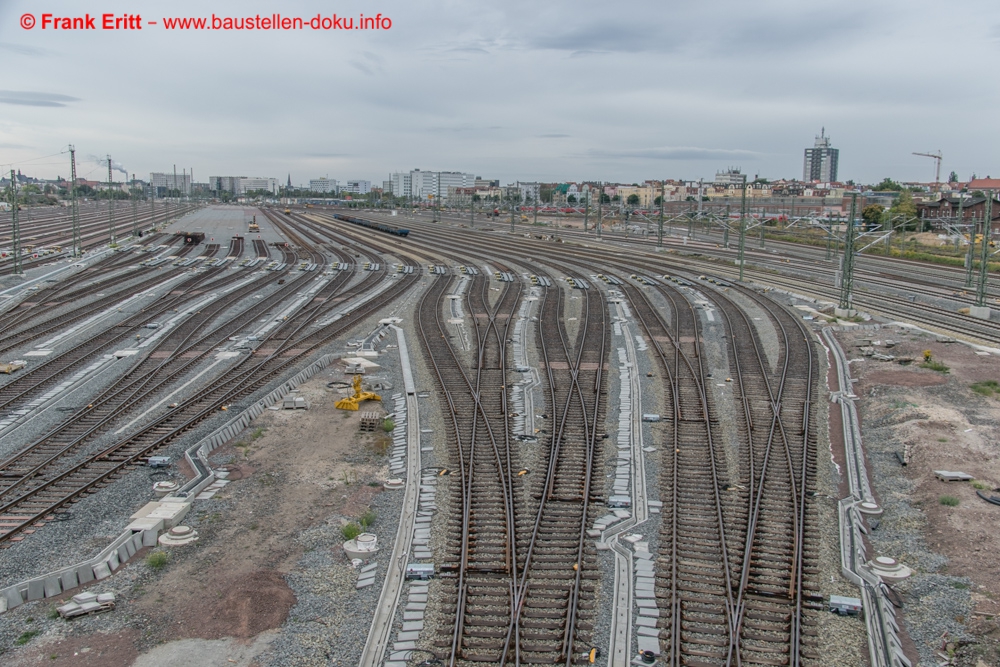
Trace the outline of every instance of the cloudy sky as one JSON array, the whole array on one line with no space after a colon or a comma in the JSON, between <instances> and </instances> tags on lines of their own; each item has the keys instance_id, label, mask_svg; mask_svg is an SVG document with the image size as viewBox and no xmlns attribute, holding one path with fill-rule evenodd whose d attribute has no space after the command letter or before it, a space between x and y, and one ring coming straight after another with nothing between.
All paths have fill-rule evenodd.
<instances>
[{"instance_id":1,"label":"cloudy sky","mask_svg":"<svg viewBox=\"0 0 1000 667\"><path fill-rule=\"evenodd\" d=\"M322 175L383 181L391 171L415 168L461 170L504 180L640 180L648 178L708 178L730 165L768 178L801 177L802 153L823 126L840 152L840 178L869 182L882 179L933 180L933 161L910 153L944 151L943 174L1000 176L999 95L995 77L1000 54L1000 9L995 0L971 0L943 4L926 0L820 3L802 0L575 2L505 0L500 2L243 1L0 0L0 167L46 177L68 174L67 144L76 144L80 174L98 178L102 170L90 156L110 156L136 175L193 167L198 182L212 175L273 176L301 183ZM269 15L278 11L285 16L390 16L391 29L378 31L167 31L164 17ZM159 24L134 31L57 31L41 28L43 13L78 17L131 11ZM31 31L20 27L25 12L37 20Z\"/></svg>"}]
</instances>

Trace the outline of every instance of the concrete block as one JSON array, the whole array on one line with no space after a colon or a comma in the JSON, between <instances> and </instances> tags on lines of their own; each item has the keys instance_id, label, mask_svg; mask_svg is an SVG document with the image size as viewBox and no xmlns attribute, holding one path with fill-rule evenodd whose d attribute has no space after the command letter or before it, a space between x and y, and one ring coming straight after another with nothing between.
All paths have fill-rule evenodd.
<instances>
[{"instance_id":1,"label":"concrete block","mask_svg":"<svg viewBox=\"0 0 1000 667\"><path fill-rule=\"evenodd\" d=\"M640 638L643 637L658 637L660 631L656 628L644 627L637 627L637 634Z\"/></svg>"},{"instance_id":2,"label":"concrete block","mask_svg":"<svg viewBox=\"0 0 1000 667\"><path fill-rule=\"evenodd\" d=\"M132 537L132 544L134 548L133 555L136 551L140 550L143 546L143 539L141 533L134 533Z\"/></svg>"},{"instance_id":3,"label":"concrete block","mask_svg":"<svg viewBox=\"0 0 1000 667\"><path fill-rule=\"evenodd\" d=\"M407 641L405 642L394 642L393 646L393 650L395 651L412 650L416 649L416 642L412 641Z\"/></svg>"},{"instance_id":4,"label":"concrete block","mask_svg":"<svg viewBox=\"0 0 1000 667\"><path fill-rule=\"evenodd\" d=\"M163 530L163 518L145 516L145 517L134 520L129 524L128 529L137 532L152 530L158 532Z\"/></svg>"},{"instance_id":5,"label":"concrete block","mask_svg":"<svg viewBox=\"0 0 1000 667\"><path fill-rule=\"evenodd\" d=\"M423 611L403 611L403 621L423 621Z\"/></svg>"},{"instance_id":6,"label":"concrete block","mask_svg":"<svg viewBox=\"0 0 1000 667\"><path fill-rule=\"evenodd\" d=\"M656 627L657 619L653 617L640 616L636 618L635 622L636 626L653 628Z\"/></svg>"},{"instance_id":7,"label":"concrete block","mask_svg":"<svg viewBox=\"0 0 1000 667\"><path fill-rule=\"evenodd\" d=\"M77 568L77 578L80 585L83 585L89 583L95 579L95 574L93 566L88 564L89 565L83 565Z\"/></svg>"},{"instance_id":8,"label":"concrete block","mask_svg":"<svg viewBox=\"0 0 1000 667\"><path fill-rule=\"evenodd\" d=\"M44 587L45 597L54 597L60 595L62 591L61 581L59 575L52 575L45 578L44 583Z\"/></svg>"},{"instance_id":9,"label":"concrete block","mask_svg":"<svg viewBox=\"0 0 1000 667\"><path fill-rule=\"evenodd\" d=\"M102 562L92 567L95 579L101 580L109 577L111 573L111 569L108 562Z\"/></svg>"},{"instance_id":10,"label":"concrete block","mask_svg":"<svg viewBox=\"0 0 1000 667\"><path fill-rule=\"evenodd\" d=\"M652 652L655 655L660 655L660 647L659 642L656 638L640 636L638 638L638 650L643 651L647 650Z\"/></svg>"},{"instance_id":11,"label":"concrete block","mask_svg":"<svg viewBox=\"0 0 1000 667\"><path fill-rule=\"evenodd\" d=\"M7 609L12 609L21 605L24 601L22 598L21 594L16 587L11 587L3 590L3 597L6 603Z\"/></svg>"},{"instance_id":12,"label":"concrete block","mask_svg":"<svg viewBox=\"0 0 1000 667\"><path fill-rule=\"evenodd\" d=\"M421 631L424 625L422 621L412 621L410 622L404 622L402 625L401 631L405 632L416 631Z\"/></svg>"},{"instance_id":13,"label":"concrete block","mask_svg":"<svg viewBox=\"0 0 1000 667\"><path fill-rule=\"evenodd\" d=\"M41 579L36 579L28 582L28 591L27 600L30 601L42 599L44 596L44 581Z\"/></svg>"},{"instance_id":14,"label":"concrete block","mask_svg":"<svg viewBox=\"0 0 1000 667\"><path fill-rule=\"evenodd\" d=\"M144 518L152 512L160 507L161 503L153 501L155 502L150 502L145 505L138 511L135 514L131 515L130 519L133 520Z\"/></svg>"},{"instance_id":15,"label":"concrete block","mask_svg":"<svg viewBox=\"0 0 1000 667\"><path fill-rule=\"evenodd\" d=\"M76 570L70 569L63 572L61 576L62 591L70 590L77 587L79 584L78 578Z\"/></svg>"},{"instance_id":16,"label":"concrete block","mask_svg":"<svg viewBox=\"0 0 1000 667\"><path fill-rule=\"evenodd\" d=\"M989 320L990 318L991 311L990 307L986 306L970 306L970 316L980 319Z\"/></svg>"},{"instance_id":17,"label":"concrete block","mask_svg":"<svg viewBox=\"0 0 1000 667\"><path fill-rule=\"evenodd\" d=\"M420 594L411 592L408 596L408 601L416 603L426 603L428 597L426 593Z\"/></svg>"},{"instance_id":18,"label":"concrete block","mask_svg":"<svg viewBox=\"0 0 1000 667\"><path fill-rule=\"evenodd\" d=\"M399 632L397 636L397 640L401 642L404 641L416 641L419 639L420 631L412 631L410 632Z\"/></svg>"},{"instance_id":19,"label":"concrete block","mask_svg":"<svg viewBox=\"0 0 1000 667\"><path fill-rule=\"evenodd\" d=\"M118 557L119 565L126 563L134 552L130 553L128 548L131 547L131 540L129 540L118 547L117 552Z\"/></svg>"},{"instance_id":20,"label":"concrete block","mask_svg":"<svg viewBox=\"0 0 1000 667\"><path fill-rule=\"evenodd\" d=\"M145 547L153 547L157 545L158 541L158 531L154 530L146 530L141 533L142 537L142 545Z\"/></svg>"},{"instance_id":21,"label":"concrete block","mask_svg":"<svg viewBox=\"0 0 1000 667\"><path fill-rule=\"evenodd\" d=\"M113 551L108 557L105 562L108 565L109 571L115 571L119 567L121 563L117 551Z\"/></svg>"}]
</instances>

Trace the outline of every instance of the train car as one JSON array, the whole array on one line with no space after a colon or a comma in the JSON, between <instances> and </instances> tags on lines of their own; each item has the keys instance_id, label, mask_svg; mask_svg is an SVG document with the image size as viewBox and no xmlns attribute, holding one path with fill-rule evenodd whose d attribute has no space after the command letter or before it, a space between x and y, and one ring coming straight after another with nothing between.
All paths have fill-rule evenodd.
<instances>
[{"instance_id":1,"label":"train car","mask_svg":"<svg viewBox=\"0 0 1000 667\"><path fill-rule=\"evenodd\" d=\"M336 219L361 226L366 227L394 235L404 237L408 236L410 230L394 227L384 223L372 221L361 218L336 213L332 215Z\"/></svg>"}]
</instances>

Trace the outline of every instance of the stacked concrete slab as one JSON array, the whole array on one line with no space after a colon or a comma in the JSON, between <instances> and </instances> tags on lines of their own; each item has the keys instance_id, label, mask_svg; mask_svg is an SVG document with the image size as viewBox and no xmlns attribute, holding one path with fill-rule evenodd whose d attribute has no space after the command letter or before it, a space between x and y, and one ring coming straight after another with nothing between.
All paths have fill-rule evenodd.
<instances>
[{"instance_id":1,"label":"stacked concrete slab","mask_svg":"<svg viewBox=\"0 0 1000 667\"><path fill-rule=\"evenodd\" d=\"M390 470L390 477L405 477L406 472L407 440L407 431L406 426L407 420L405 396L401 393L392 394L392 399L394 403L394 412L392 416L395 427L392 432L393 445L390 454L389 464Z\"/></svg>"}]
</instances>

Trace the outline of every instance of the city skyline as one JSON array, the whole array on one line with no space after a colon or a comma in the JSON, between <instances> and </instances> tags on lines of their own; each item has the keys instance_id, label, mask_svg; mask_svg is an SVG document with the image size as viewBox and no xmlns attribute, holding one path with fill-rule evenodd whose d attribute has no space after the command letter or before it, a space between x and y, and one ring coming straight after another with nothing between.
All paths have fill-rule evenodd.
<instances>
[{"instance_id":1,"label":"city skyline","mask_svg":"<svg viewBox=\"0 0 1000 667\"><path fill-rule=\"evenodd\" d=\"M968 22L968 15L990 15L986 2L962 2L943 14L931 3L844 4L824 11L789 2L766 2L744 17L741 7L669 7L634 1L609 14L603 5L505 3L502 7L451 6L438 10L390 1L379 10L393 19L391 30L367 33L202 33L148 28L142 32L63 32L21 29L16 19L24 12L39 11L32 3L16 0L0 6L0 50L6 57L4 90L0 92L0 163L51 178L68 172L68 156L56 155L70 142L77 146L78 156L110 154L128 173L147 174L174 163L201 174L239 173L267 174L302 184L325 173L380 182L407 169L456 170L513 181L614 180L631 183L650 178L708 179L728 163L773 178L798 178L803 152L821 126L837 140L840 180L875 182L886 176L905 181L932 181L934 163L911 153L943 150L942 177L954 170L963 178L1000 172L995 139L980 130L990 124L997 93L979 79L970 63L992 61L1000 49L1000 23ZM272 13L263 2L212 7L217 14ZM96 65L64 66L80 55L111 53L106 72ZM167 10L173 16L201 16L202 4L178 1ZM282 11L304 15L332 9L315 2L297 2ZM47 12L80 13L79 3L54 0ZM94 177L107 168L95 161L81 165L80 174ZM134 11L134 4L111 0L101 11ZM365 10L358 1L335 8L347 15ZM943 82L958 94L927 94Z\"/></svg>"}]
</instances>

